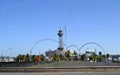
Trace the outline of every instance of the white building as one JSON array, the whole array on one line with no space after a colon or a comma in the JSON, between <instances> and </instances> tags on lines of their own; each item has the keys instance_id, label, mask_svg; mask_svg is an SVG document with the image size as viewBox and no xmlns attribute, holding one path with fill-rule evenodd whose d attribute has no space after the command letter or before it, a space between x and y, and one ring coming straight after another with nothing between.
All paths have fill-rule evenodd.
<instances>
[{"instance_id":1,"label":"white building","mask_svg":"<svg viewBox=\"0 0 120 75\"><path fill-rule=\"evenodd\" d=\"M15 61L14 58L10 57L5 57L1 56L0 58L0 62L14 62Z\"/></svg>"},{"instance_id":2,"label":"white building","mask_svg":"<svg viewBox=\"0 0 120 75\"><path fill-rule=\"evenodd\" d=\"M91 56L96 52L91 51L87 51L85 52L86 58L86 60L89 61Z\"/></svg>"}]
</instances>

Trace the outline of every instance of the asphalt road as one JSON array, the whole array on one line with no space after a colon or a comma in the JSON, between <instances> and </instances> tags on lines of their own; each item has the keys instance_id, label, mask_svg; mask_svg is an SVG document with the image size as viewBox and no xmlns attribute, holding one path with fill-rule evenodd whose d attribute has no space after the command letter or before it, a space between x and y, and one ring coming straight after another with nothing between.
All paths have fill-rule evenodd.
<instances>
[{"instance_id":1,"label":"asphalt road","mask_svg":"<svg viewBox=\"0 0 120 75\"><path fill-rule=\"evenodd\" d=\"M0 73L0 75L120 75L120 72L48 72L46 73Z\"/></svg>"}]
</instances>

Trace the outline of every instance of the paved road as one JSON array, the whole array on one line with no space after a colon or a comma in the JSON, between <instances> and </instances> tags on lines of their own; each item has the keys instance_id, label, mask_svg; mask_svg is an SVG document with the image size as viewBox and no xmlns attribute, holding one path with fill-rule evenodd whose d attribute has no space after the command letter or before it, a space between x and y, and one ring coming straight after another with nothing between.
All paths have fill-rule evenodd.
<instances>
[{"instance_id":1,"label":"paved road","mask_svg":"<svg viewBox=\"0 0 120 75\"><path fill-rule=\"evenodd\" d=\"M49 72L45 73L0 73L0 75L120 75L120 72L85 72L87 73L81 72Z\"/></svg>"}]
</instances>

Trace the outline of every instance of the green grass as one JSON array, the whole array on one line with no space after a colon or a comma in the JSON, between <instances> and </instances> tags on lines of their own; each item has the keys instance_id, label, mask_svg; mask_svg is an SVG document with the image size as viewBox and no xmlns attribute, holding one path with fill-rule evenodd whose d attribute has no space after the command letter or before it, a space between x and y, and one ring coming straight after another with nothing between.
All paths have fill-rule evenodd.
<instances>
[{"instance_id":1,"label":"green grass","mask_svg":"<svg viewBox=\"0 0 120 75\"><path fill-rule=\"evenodd\" d=\"M66 67L66 65L64 64L69 63L65 61L61 61L59 62L58 60L57 62L53 62L49 63L39 64L34 66L30 66L30 68L37 68L50 67ZM68 64L68 66L74 65L73 66L75 65L73 64ZM76 63L79 64L80 64L80 60L79 62Z\"/></svg>"}]
</instances>

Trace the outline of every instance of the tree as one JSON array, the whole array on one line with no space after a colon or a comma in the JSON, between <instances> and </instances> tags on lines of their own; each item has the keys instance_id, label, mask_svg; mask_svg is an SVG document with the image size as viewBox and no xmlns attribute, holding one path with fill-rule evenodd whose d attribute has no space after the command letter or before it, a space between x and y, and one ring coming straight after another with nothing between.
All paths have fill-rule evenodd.
<instances>
[{"instance_id":1,"label":"tree","mask_svg":"<svg viewBox=\"0 0 120 75\"><path fill-rule=\"evenodd\" d=\"M55 55L54 53L51 57L53 61L59 61L60 60L60 56L55 53Z\"/></svg>"},{"instance_id":2,"label":"tree","mask_svg":"<svg viewBox=\"0 0 120 75\"><path fill-rule=\"evenodd\" d=\"M70 55L70 51L68 50L69 51L65 52L65 55L68 61L69 60L71 59Z\"/></svg>"},{"instance_id":3,"label":"tree","mask_svg":"<svg viewBox=\"0 0 120 75\"><path fill-rule=\"evenodd\" d=\"M74 51L73 56L73 60L78 60L78 55L76 51Z\"/></svg>"},{"instance_id":4,"label":"tree","mask_svg":"<svg viewBox=\"0 0 120 75\"><path fill-rule=\"evenodd\" d=\"M110 55L107 53L106 57L108 58Z\"/></svg>"},{"instance_id":5,"label":"tree","mask_svg":"<svg viewBox=\"0 0 120 75\"><path fill-rule=\"evenodd\" d=\"M92 54L92 59L93 61L97 61L98 56L97 55L95 52Z\"/></svg>"},{"instance_id":6,"label":"tree","mask_svg":"<svg viewBox=\"0 0 120 75\"><path fill-rule=\"evenodd\" d=\"M23 62L26 62L26 55L22 55L23 57Z\"/></svg>"},{"instance_id":7,"label":"tree","mask_svg":"<svg viewBox=\"0 0 120 75\"><path fill-rule=\"evenodd\" d=\"M44 61L45 59L45 57L42 53L40 56L41 61Z\"/></svg>"},{"instance_id":8,"label":"tree","mask_svg":"<svg viewBox=\"0 0 120 75\"><path fill-rule=\"evenodd\" d=\"M41 61L40 56L36 56L35 58L35 62L37 62Z\"/></svg>"},{"instance_id":9,"label":"tree","mask_svg":"<svg viewBox=\"0 0 120 75\"><path fill-rule=\"evenodd\" d=\"M82 56L81 54L81 59L83 62L86 58L86 55L84 54Z\"/></svg>"},{"instance_id":10,"label":"tree","mask_svg":"<svg viewBox=\"0 0 120 75\"><path fill-rule=\"evenodd\" d=\"M35 59L36 55L32 55L31 59L34 63L35 61Z\"/></svg>"},{"instance_id":11,"label":"tree","mask_svg":"<svg viewBox=\"0 0 120 75\"><path fill-rule=\"evenodd\" d=\"M102 54L101 50L100 52L99 50L99 56L103 55Z\"/></svg>"},{"instance_id":12,"label":"tree","mask_svg":"<svg viewBox=\"0 0 120 75\"><path fill-rule=\"evenodd\" d=\"M26 54L26 62L29 62L29 56L30 58L29 54Z\"/></svg>"},{"instance_id":13,"label":"tree","mask_svg":"<svg viewBox=\"0 0 120 75\"><path fill-rule=\"evenodd\" d=\"M2 54L1 57L2 63L4 60L4 56Z\"/></svg>"},{"instance_id":14,"label":"tree","mask_svg":"<svg viewBox=\"0 0 120 75\"><path fill-rule=\"evenodd\" d=\"M16 62L23 62L24 56L20 54L16 57Z\"/></svg>"},{"instance_id":15,"label":"tree","mask_svg":"<svg viewBox=\"0 0 120 75\"><path fill-rule=\"evenodd\" d=\"M99 53L98 61L100 62L104 59L104 55L103 57L101 50Z\"/></svg>"}]
</instances>

